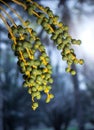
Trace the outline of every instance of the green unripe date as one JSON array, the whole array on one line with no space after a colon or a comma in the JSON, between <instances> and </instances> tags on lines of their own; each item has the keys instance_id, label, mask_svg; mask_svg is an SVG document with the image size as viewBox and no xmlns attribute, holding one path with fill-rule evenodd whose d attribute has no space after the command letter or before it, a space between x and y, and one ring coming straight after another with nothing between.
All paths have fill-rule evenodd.
<instances>
[{"instance_id":1,"label":"green unripe date","mask_svg":"<svg viewBox=\"0 0 94 130\"><path fill-rule=\"evenodd\" d=\"M76 71L71 69L70 72L73 76L74 75L76 74Z\"/></svg>"},{"instance_id":2,"label":"green unripe date","mask_svg":"<svg viewBox=\"0 0 94 130\"><path fill-rule=\"evenodd\" d=\"M32 10L33 12L33 7L31 6L27 8L27 11L29 15L32 15L33 14Z\"/></svg>"}]
</instances>

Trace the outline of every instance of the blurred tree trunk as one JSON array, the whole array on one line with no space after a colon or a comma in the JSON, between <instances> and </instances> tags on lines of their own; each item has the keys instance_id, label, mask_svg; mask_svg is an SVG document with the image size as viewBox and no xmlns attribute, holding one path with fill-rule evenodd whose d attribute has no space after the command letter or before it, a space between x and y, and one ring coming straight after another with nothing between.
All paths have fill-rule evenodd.
<instances>
[{"instance_id":1,"label":"blurred tree trunk","mask_svg":"<svg viewBox=\"0 0 94 130\"><path fill-rule=\"evenodd\" d=\"M3 130L3 98L2 95L3 97L2 92L2 88L0 86L0 130ZM1 85L1 84L0 83L0 85Z\"/></svg>"},{"instance_id":2,"label":"blurred tree trunk","mask_svg":"<svg viewBox=\"0 0 94 130\"><path fill-rule=\"evenodd\" d=\"M75 104L75 108L74 106L75 110L75 114L77 119L78 125L78 129L80 130L84 130L84 124L83 117L84 119L83 115L83 111L81 101L80 90L79 86L78 75L77 74L74 76L72 76L72 80L74 85L74 92ZM73 69L75 69L77 73L77 70L75 65L73 65Z\"/></svg>"},{"instance_id":3,"label":"blurred tree trunk","mask_svg":"<svg viewBox=\"0 0 94 130\"><path fill-rule=\"evenodd\" d=\"M61 130L61 126L60 125L56 125L54 128L54 130Z\"/></svg>"}]
</instances>

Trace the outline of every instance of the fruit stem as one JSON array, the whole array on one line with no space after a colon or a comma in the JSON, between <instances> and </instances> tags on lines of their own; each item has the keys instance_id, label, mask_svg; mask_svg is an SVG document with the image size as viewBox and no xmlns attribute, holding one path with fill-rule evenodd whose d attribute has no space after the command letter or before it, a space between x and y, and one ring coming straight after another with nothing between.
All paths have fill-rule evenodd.
<instances>
[{"instance_id":1,"label":"fruit stem","mask_svg":"<svg viewBox=\"0 0 94 130\"><path fill-rule=\"evenodd\" d=\"M25 7L27 6L22 3L16 0L10 0L17 4L21 6L26 10L27 7Z\"/></svg>"},{"instance_id":2,"label":"fruit stem","mask_svg":"<svg viewBox=\"0 0 94 130\"><path fill-rule=\"evenodd\" d=\"M15 37L14 37L11 29L7 23L4 17L0 14L0 17L6 26L13 40L15 45L16 45L16 41Z\"/></svg>"},{"instance_id":3,"label":"fruit stem","mask_svg":"<svg viewBox=\"0 0 94 130\"><path fill-rule=\"evenodd\" d=\"M32 57L30 53L28 48L26 48L26 50L30 59L32 59Z\"/></svg>"},{"instance_id":4,"label":"fruit stem","mask_svg":"<svg viewBox=\"0 0 94 130\"><path fill-rule=\"evenodd\" d=\"M5 2L2 0L0 0L3 4L7 6L13 13L14 11L14 15L15 13L19 19L24 26L25 21L24 23L24 21L21 17L16 11L17 10L15 10Z\"/></svg>"},{"instance_id":5,"label":"fruit stem","mask_svg":"<svg viewBox=\"0 0 94 130\"><path fill-rule=\"evenodd\" d=\"M47 12L45 10L44 7L41 6L35 2L34 2L31 0L28 1L33 3L31 4L35 4L39 9L45 13Z\"/></svg>"},{"instance_id":6,"label":"fruit stem","mask_svg":"<svg viewBox=\"0 0 94 130\"><path fill-rule=\"evenodd\" d=\"M38 12L32 11L33 14L40 18L42 18L36 13Z\"/></svg>"},{"instance_id":7,"label":"fruit stem","mask_svg":"<svg viewBox=\"0 0 94 130\"><path fill-rule=\"evenodd\" d=\"M19 51L21 59L22 59L25 64L26 62L26 61L23 56L22 51Z\"/></svg>"},{"instance_id":8,"label":"fruit stem","mask_svg":"<svg viewBox=\"0 0 94 130\"><path fill-rule=\"evenodd\" d=\"M17 26L12 18L5 10L5 9L0 6L0 8L7 16L11 22L16 28Z\"/></svg>"}]
</instances>

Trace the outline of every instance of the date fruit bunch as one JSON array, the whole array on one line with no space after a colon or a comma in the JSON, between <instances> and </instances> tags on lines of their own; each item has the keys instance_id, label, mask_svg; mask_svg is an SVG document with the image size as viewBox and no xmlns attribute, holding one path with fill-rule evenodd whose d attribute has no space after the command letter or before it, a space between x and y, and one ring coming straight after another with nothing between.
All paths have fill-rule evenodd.
<instances>
[{"instance_id":1,"label":"date fruit bunch","mask_svg":"<svg viewBox=\"0 0 94 130\"><path fill-rule=\"evenodd\" d=\"M36 20L37 24L41 25L46 32L50 35L51 40L53 40L53 41L56 46L58 50L61 50L62 60L66 61L67 63L67 69L66 67L65 71L71 73L73 75L77 74L76 73L76 71L72 69L72 64L83 64L84 62L84 60L82 59L77 59L76 55L73 48L72 49L72 45L80 45L81 43L81 41L79 40L73 39L68 32L68 26L63 24L62 22L59 22L59 18L58 16L53 14L52 10L48 7L43 7L43 6L38 4L35 2L28 0L27 0L26 4L27 8L27 11L29 15L32 15L36 17Z\"/></svg>"},{"instance_id":2,"label":"date fruit bunch","mask_svg":"<svg viewBox=\"0 0 94 130\"><path fill-rule=\"evenodd\" d=\"M31 94L32 98L32 109L35 110L38 106L38 100L42 98L41 97L42 92L43 92L47 95L46 99L46 103L50 102L50 100L54 97L53 94L50 93L51 87L52 82L53 84L53 80L51 76L52 72L52 67L49 63L50 61L49 57L48 57L44 46L41 42L39 37L38 37L36 32L31 28L27 26L28 27L24 27L20 25L19 25L16 27L12 26L11 29L13 34L15 38L15 42L12 43L12 50L13 50L15 55L17 56L18 60L17 64L19 65L20 71L23 75L23 79L24 79L23 85L24 87L28 87L28 93ZM9 38L12 39L12 38L9 33ZM29 21L24 22L27 23L29 23Z\"/></svg>"},{"instance_id":3,"label":"date fruit bunch","mask_svg":"<svg viewBox=\"0 0 94 130\"><path fill-rule=\"evenodd\" d=\"M36 31L31 28L32 23L28 20L24 21L22 17L18 15L16 11L9 5L5 2L2 0L0 0L3 4L9 8L10 10L16 14L21 23L20 25L16 25L16 24L12 17L0 6L0 9L7 15L10 20L12 24L12 26L9 25L7 21L2 14L0 14L0 18L2 19L6 26L9 32L8 38L9 37L12 41L12 46L11 44L12 50L13 50L15 55L18 59L17 63L22 74L24 79L23 86L28 88L28 92L31 96L32 102L32 109L35 110L38 108L39 102L37 101L41 99L41 96L44 92L46 95L46 103L50 102L50 101L54 96L51 92L52 87L50 86L53 82L52 76L52 66L50 65L50 61L49 57L46 52L45 46L42 43ZM65 69L65 71L70 73L71 74L75 76L76 72L72 67L73 64L79 64L83 65L84 61L83 59L79 59L76 57L75 50L71 47L74 45L80 45L81 41L72 38L68 31L68 26L63 24L60 20L59 22L59 17L58 15L54 15L53 11L48 7L45 7L32 0L23 0L25 1L17 0L10 0L13 2L23 7L26 12L31 16L35 17L35 22L45 30L50 37L50 38L54 43L57 48L61 52L62 60L66 61L67 65Z\"/></svg>"}]
</instances>

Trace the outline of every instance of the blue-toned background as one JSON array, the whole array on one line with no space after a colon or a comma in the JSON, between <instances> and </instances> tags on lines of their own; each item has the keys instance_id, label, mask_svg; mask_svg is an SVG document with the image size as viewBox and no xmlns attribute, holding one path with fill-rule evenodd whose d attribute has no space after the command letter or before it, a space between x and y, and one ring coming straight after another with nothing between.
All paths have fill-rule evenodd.
<instances>
[{"instance_id":1,"label":"blue-toned background","mask_svg":"<svg viewBox=\"0 0 94 130\"><path fill-rule=\"evenodd\" d=\"M77 76L72 76L64 71L67 65L65 61L62 61L61 52L57 50L57 49L45 31L41 30L43 29L37 25L34 18L29 16L23 9L23 8L14 3L10 1L6 0L6 1L11 7L15 9L24 20L29 19L32 23L32 28L36 30L46 48L46 50L50 58L53 68L53 72L52 76L54 80L52 87L52 92L55 96L53 100L47 105L43 97L39 102L39 107L35 112L31 108L31 96L28 94L27 89L22 87L23 80L18 67L16 63L17 63L17 59L14 55L13 51L11 49L11 40L7 38L8 32L4 24L0 18L0 130L94 130L94 0L37 0L36 2L49 7L53 10L54 14L59 15L61 21L65 24L69 26L69 32L74 39L80 39L83 43L79 46L75 45L73 47L78 58L82 58L86 61L84 65L79 65L73 66L77 71ZM18 17L5 6L0 1L0 7L2 6L12 17L15 21L18 26L20 23ZM3 11L0 10L0 13L6 18L9 24L9 21Z\"/></svg>"}]
</instances>

